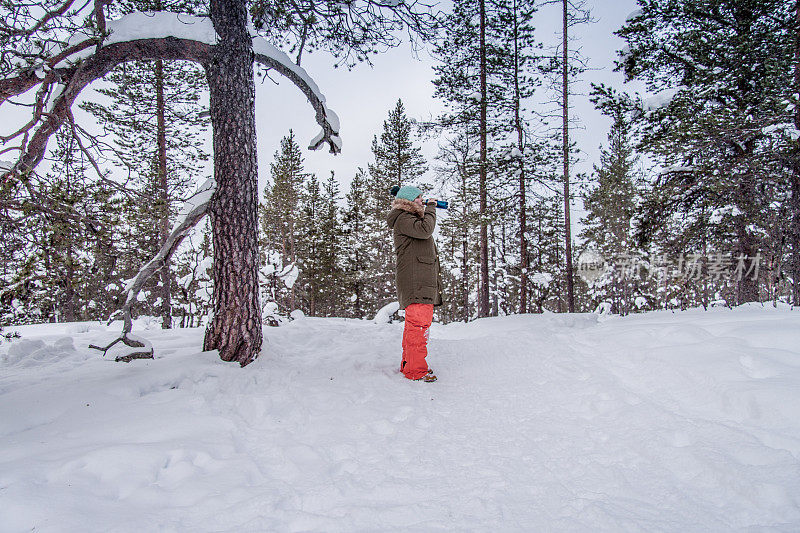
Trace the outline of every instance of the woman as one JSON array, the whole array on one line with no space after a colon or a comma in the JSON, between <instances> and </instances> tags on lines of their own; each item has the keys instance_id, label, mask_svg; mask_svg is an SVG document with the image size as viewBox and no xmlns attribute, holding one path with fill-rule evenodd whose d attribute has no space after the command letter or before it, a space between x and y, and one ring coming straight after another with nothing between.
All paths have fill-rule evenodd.
<instances>
[{"instance_id":1,"label":"woman","mask_svg":"<svg viewBox=\"0 0 800 533\"><path fill-rule=\"evenodd\" d=\"M411 186L404 186L398 190L387 219L389 227L393 231L396 260L396 286L400 308L405 310L405 325L402 344L403 350L401 370L407 379L435 382L437 378L426 363L428 331L432 321L434 306L442 305L442 292L439 272L440 268L437 248L432 235L436 222L436 200L427 200L427 208L423 203L421 189Z\"/></svg>"}]
</instances>

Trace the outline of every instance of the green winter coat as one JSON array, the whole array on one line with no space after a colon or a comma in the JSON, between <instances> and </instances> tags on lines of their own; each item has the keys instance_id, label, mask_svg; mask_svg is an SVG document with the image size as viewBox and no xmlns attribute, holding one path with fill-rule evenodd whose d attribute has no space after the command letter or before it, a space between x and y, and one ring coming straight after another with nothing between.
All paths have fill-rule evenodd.
<instances>
[{"instance_id":1,"label":"green winter coat","mask_svg":"<svg viewBox=\"0 0 800 533\"><path fill-rule=\"evenodd\" d=\"M393 230L394 246L396 257L396 285L399 304L402 310L412 303L432 304L437 306L442 304L442 286L440 278L440 266L437 247L432 236L436 222L436 208L432 204L423 209L413 202L396 198L387 217L389 228Z\"/></svg>"}]
</instances>

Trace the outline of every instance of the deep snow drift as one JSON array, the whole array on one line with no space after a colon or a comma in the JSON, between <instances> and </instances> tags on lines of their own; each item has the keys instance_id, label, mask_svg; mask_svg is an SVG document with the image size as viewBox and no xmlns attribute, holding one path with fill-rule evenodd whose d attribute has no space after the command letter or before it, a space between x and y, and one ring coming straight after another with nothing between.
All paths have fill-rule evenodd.
<instances>
[{"instance_id":1,"label":"deep snow drift","mask_svg":"<svg viewBox=\"0 0 800 533\"><path fill-rule=\"evenodd\" d=\"M105 359L85 346L117 334L94 324L17 327L24 338L0 346L0 531L418 531L441 530L514 531L800 531L800 311L751 306L732 310L661 312L623 318L553 314L506 317L432 327L429 362L440 378L435 384L405 381L397 371L402 325L350 320L302 318L280 328L266 328L263 356L245 370L219 361L214 353L201 353L202 330L134 330L153 341L157 359L124 364Z\"/></svg>"}]
</instances>

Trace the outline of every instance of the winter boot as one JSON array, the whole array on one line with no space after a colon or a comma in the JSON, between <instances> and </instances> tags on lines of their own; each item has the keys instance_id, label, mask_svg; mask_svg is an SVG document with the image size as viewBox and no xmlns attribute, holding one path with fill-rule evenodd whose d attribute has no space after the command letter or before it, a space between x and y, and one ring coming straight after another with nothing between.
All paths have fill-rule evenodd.
<instances>
[{"instance_id":1,"label":"winter boot","mask_svg":"<svg viewBox=\"0 0 800 533\"><path fill-rule=\"evenodd\" d=\"M431 383L437 381L437 378L433 371L429 369L427 374L420 378L418 378L414 381L423 381L427 383Z\"/></svg>"}]
</instances>

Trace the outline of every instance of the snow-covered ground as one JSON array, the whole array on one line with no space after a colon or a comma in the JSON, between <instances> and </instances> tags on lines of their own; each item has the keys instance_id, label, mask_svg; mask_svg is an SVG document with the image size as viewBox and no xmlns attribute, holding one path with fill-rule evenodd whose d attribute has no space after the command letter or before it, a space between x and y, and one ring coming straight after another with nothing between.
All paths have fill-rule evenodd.
<instances>
[{"instance_id":1,"label":"snow-covered ground","mask_svg":"<svg viewBox=\"0 0 800 533\"><path fill-rule=\"evenodd\" d=\"M138 331L154 343L157 359L126 364L105 360L85 346L113 334L94 324L18 327L24 338L0 346L0 531L611 531L800 531L800 311L751 306L742 309L653 313L623 318L588 315L514 316L432 327L429 361L440 378L435 384L405 381L397 371L402 325L350 320L302 318L280 328L266 328L264 353L244 370L201 351L202 330Z\"/></svg>"}]
</instances>

